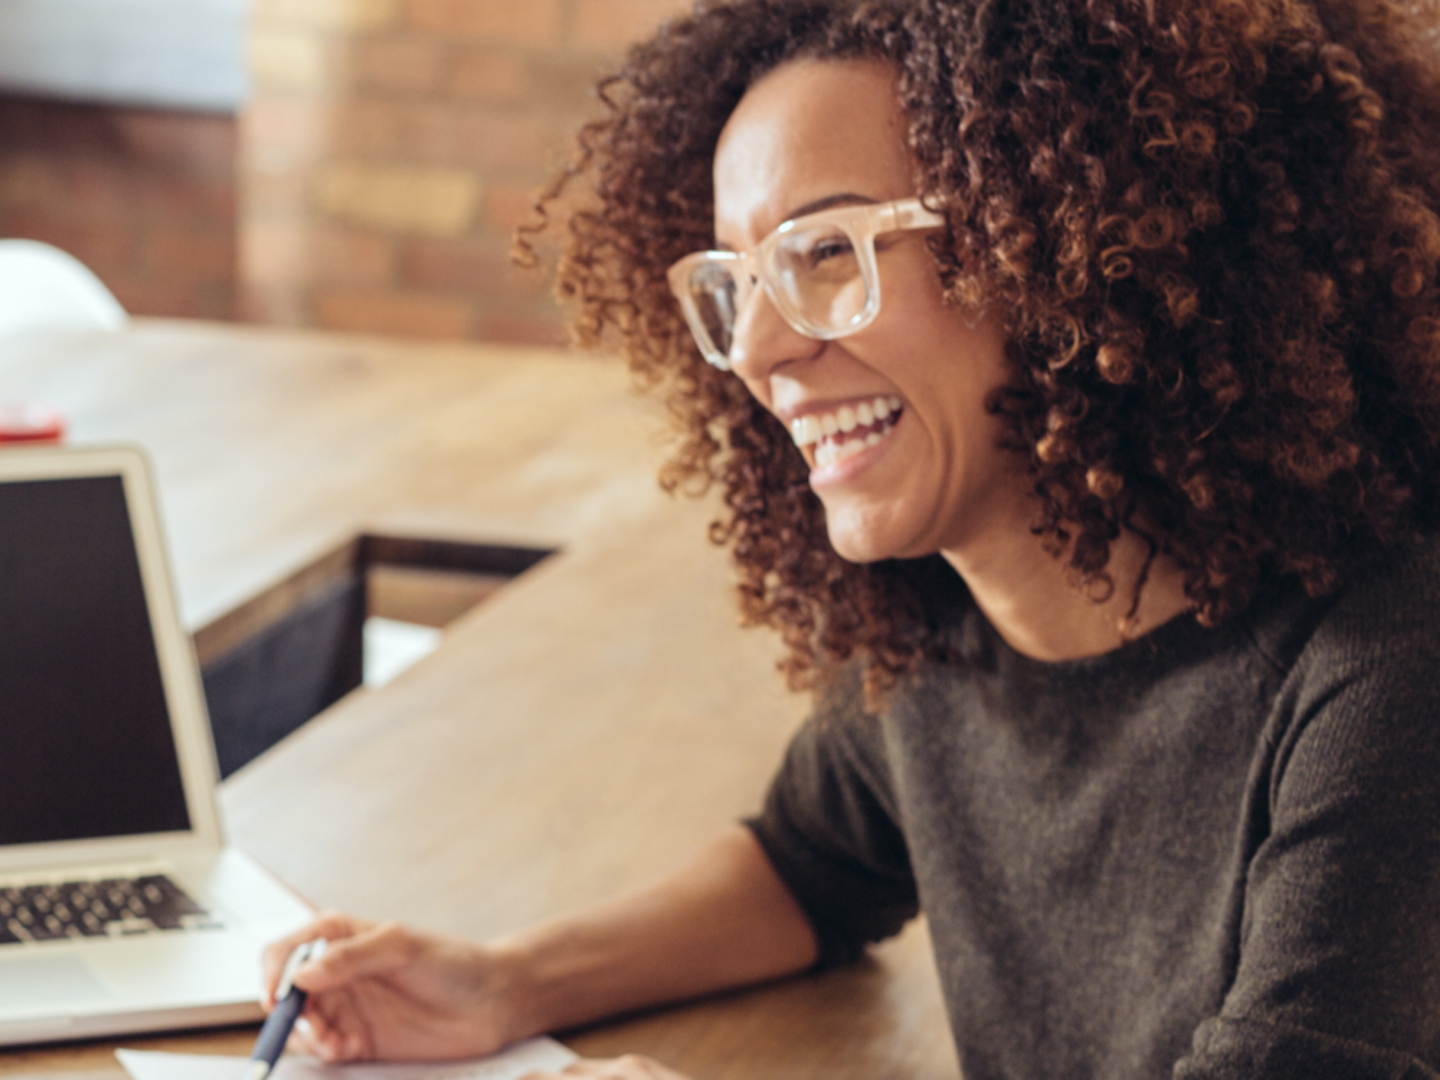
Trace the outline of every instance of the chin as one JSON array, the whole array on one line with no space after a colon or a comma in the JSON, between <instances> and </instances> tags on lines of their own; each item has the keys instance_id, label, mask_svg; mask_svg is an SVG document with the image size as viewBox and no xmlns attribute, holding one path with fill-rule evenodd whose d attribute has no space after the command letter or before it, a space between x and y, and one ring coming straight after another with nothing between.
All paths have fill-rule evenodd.
<instances>
[{"instance_id":1,"label":"chin","mask_svg":"<svg viewBox=\"0 0 1440 1080\"><path fill-rule=\"evenodd\" d=\"M831 546L841 558L851 563L862 564L877 562L885 559L910 557L908 551L892 538L874 531L842 527L837 523L832 522L827 524Z\"/></svg>"}]
</instances>

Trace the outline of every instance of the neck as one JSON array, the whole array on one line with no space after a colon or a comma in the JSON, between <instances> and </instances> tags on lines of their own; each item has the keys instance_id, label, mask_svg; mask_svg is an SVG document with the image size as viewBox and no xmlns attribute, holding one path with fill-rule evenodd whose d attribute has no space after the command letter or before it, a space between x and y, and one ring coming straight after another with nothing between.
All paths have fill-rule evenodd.
<instances>
[{"instance_id":1,"label":"neck","mask_svg":"<svg viewBox=\"0 0 1440 1080\"><path fill-rule=\"evenodd\" d=\"M985 549L946 550L941 553L965 581L980 611L1012 649L1033 659L1056 662L1103 654L1146 634L1191 607L1183 589L1183 574L1170 558L1158 553L1151 560L1149 543L1134 532L1126 531L1114 542L1107 570L1115 588L1098 602L1076 586L1064 560L1047 553L1040 539L1026 531L1019 543L1013 534ZM1144 574L1139 605L1135 606L1135 588Z\"/></svg>"}]
</instances>

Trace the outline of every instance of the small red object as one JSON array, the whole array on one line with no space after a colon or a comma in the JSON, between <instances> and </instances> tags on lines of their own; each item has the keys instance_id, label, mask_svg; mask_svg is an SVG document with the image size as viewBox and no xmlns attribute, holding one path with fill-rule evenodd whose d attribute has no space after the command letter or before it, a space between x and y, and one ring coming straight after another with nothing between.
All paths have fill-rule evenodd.
<instances>
[{"instance_id":1,"label":"small red object","mask_svg":"<svg viewBox=\"0 0 1440 1080\"><path fill-rule=\"evenodd\" d=\"M10 404L0 403L0 444L11 443L57 443L63 440L65 429L65 421L62 415L54 410L43 406L27 404Z\"/></svg>"}]
</instances>

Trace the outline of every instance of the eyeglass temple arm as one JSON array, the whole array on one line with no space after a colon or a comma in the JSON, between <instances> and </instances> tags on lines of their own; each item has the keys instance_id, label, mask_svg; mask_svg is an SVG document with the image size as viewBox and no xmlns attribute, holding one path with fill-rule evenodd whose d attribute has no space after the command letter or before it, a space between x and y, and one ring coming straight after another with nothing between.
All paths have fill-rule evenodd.
<instances>
[{"instance_id":1,"label":"eyeglass temple arm","mask_svg":"<svg viewBox=\"0 0 1440 1080\"><path fill-rule=\"evenodd\" d=\"M881 231L902 230L911 228L943 225L945 220L943 216L925 208L919 198L913 198L896 201L885 206L887 221L882 221Z\"/></svg>"}]
</instances>

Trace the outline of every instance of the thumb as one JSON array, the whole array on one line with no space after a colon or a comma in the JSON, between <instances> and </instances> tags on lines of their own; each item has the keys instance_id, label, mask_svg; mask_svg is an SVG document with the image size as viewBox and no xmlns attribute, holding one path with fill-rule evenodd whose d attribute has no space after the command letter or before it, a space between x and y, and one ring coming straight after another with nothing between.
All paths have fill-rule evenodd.
<instances>
[{"instance_id":1,"label":"thumb","mask_svg":"<svg viewBox=\"0 0 1440 1080\"><path fill-rule=\"evenodd\" d=\"M330 941L326 950L320 957L308 961L297 970L294 979L295 986L309 993L319 993L342 987L362 979L378 977L406 965L417 955L419 945L414 936L396 923L383 923L338 941Z\"/></svg>"}]
</instances>

